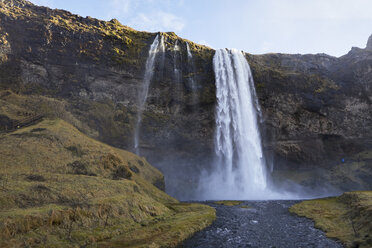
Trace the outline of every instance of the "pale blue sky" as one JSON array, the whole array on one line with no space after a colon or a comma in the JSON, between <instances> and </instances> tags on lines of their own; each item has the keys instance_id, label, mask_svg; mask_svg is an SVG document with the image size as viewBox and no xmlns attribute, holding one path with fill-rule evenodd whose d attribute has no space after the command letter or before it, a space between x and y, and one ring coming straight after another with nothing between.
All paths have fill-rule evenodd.
<instances>
[{"instance_id":1,"label":"pale blue sky","mask_svg":"<svg viewBox=\"0 0 372 248\"><path fill-rule=\"evenodd\" d=\"M33 3L50 7L64 9L76 14L107 20L114 18L118 19L121 23L142 31L174 31L180 36L198 43L203 43L214 48L237 48L247 52L257 54L271 52L294 53L325 53L336 56L340 56L347 53L353 46L364 48L368 38L372 33L372 0L31 0Z\"/></svg>"}]
</instances>

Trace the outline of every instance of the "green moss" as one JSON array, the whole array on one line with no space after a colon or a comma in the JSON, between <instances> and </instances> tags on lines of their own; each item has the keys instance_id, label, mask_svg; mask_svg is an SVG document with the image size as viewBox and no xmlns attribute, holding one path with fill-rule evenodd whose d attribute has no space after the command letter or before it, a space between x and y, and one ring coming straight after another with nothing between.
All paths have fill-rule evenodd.
<instances>
[{"instance_id":1,"label":"green moss","mask_svg":"<svg viewBox=\"0 0 372 248\"><path fill-rule=\"evenodd\" d=\"M143 113L142 127L147 131L145 132L157 132L160 130L169 123L170 119L171 118L169 114L159 113L147 111Z\"/></svg>"},{"instance_id":2,"label":"green moss","mask_svg":"<svg viewBox=\"0 0 372 248\"><path fill-rule=\"evenodd\" d=\"M125 54L124 51L120 50L120 49L115 47L114 50L114 51L117 55L122 56Z\"/></svg>"},{"instance_id":3,"label":"green moss","mask_svg":"<svg viewBox=\"0 0 372 248\"><path fill-rule=\"evenodd\" d=\"M243 203L243 201L215 201L217 202L213 202L216 204L228 206L235 206L239 205Z\"/></svg>"},{"instance_id":4,"label":"green moss","mask_svg":"<svg viewBox=\"0 0 372 248\"><path fill-rule=\"evenodd\" d=\"M264 88L265 86L265 84L263 83L256 83L256 89L259 90Z\"/></svg>"}]
</instances>

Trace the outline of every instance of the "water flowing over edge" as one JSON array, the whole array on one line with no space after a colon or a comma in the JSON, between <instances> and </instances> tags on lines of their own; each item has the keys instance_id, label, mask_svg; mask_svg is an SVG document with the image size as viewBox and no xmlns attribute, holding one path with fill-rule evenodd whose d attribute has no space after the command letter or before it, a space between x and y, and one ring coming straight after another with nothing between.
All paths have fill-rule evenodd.
<instances>
[{"instance_id":1,"label":"water flowing over edge","mask_svg":"<svg viewBox=\"0 0 372 248\"><path fill-rule=\"evenodd\" d=\"M266 163L263 154L261 142L261 138L258 126L258 117L260 114L260 109L255 90L252 74L248 63L242 52L235 49L221 49L216 51L213 60L216 82L216 96L217 100L216 113L215 148L216 157L213 169L211 173L203 173L199 182L199 200L214 199L243 199L248 200L297 198L296 196L283 192L275 192L270 187L266 173Z\"/></svg>"},{"instance_id":2,"label":"water flowing over edge","mask_svg":"<svg viewBox=\"0 0 372 248\"><path fill-rule=\"evenodd\" d=\"M271 188L267 181L266 172L266 167L261 145L261 139L257 123L261 115L259 103L256 94L253 79L249 65L242 52L235 49L228 50L222 49L216 51L213 61L216 80L216 95L217 96L215 146L216 158L214 171L210 173L203 172L199 179L198 189L193 200L230 199L258 200L263 199L295 199L304 198L295 194L283 192L278 193ZM134 152L139 156L140 148L139 144L142 115L145 108L149 89L153 76L158 53L160 56L160 68L164 68L165 50L165 44L163 35L157 35L149 49L149 54L145 66L145 70L142 88L138 93L138 108L134 134ZM174 70L175 82L179 81L178 59L181 57L179 44L177 40L174 46ZM188 43L186 43L188 66L194 67L192 54ZM197 103L196 86L193 78L191 76L191 85L193 92L192 100L193 104ZM180 87L178 82L175 87Z\"/></svg>"},{"instance_id":3,"label":"water flowing over edge","mask_svg":"<svg viewBox=\"0 0 372 248\"><path fill-rule=\"evenodd\" d=\"M198 96L196 90L197 92L197 86L194 77L194 75L190 75L188 79L191 87L192 93L192 97L191 101L193 105L197 106L198 102ZM193 60L193 56L188 42L186 42L187 59L188 63L188 73L190 74L194 74L196 70L195 69L195 65Z\"/></svg>"},{"instance_id":4,"label":"water flowing over edge","mask_svg":"<svg viewBox=\"0 0 372 248\"><path fill-rule=\"evenodd\" d=\"M134 151L136 154L140 154L139 146L139 142L140 128L142 120L142 115L146 102L149 88L154 72L155 59L160 49L164 54L164 39L162 36L159 40L159 35L157 35L154 40L150 47L148 57L146 61L144 79L143 83L143 87L141 91L139 91L138 98L138 105L137 118L134 133ZM159 50L159 42L160 44L160 48Z\"/></svg>"}]
</instances>

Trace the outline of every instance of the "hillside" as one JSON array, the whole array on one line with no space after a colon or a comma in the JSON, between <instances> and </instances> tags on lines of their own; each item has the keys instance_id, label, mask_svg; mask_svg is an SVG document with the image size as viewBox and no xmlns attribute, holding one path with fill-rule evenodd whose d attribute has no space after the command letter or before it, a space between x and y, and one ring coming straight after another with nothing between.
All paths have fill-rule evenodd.
<instances>
[{"instance_id":1,"label":"hillside","mask_svg":"<svg viewBox=\"0 0 372 248\"><path fill-rule=\"evenodd\" d=\"M61 119L45 119L26 127L20 128L15 131L0 134L0 243L0 247L74 247L78 246L91 247L146 247L175 246L195 232L209 225L215 217L214 209L198 204L182 204L154 186L164 187L163 175L144 159L124 150L114 148L88 137Z\"/></svg>"}]
</instances>

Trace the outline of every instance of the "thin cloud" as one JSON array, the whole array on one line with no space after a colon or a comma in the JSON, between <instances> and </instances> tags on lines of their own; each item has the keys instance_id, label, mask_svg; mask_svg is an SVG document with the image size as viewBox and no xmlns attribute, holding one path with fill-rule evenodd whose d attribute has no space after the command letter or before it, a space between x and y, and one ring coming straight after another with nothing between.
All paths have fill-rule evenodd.
<instances>
[{"instance_id":1,"label":"thin cloud","mask_svg":"<svg viewBox=\"0 0 372 248\"><path fill-rule=\"evenodd\" d=\"M122 18L126 17L131 10L136 8L136 2L131 0L109 0L107 3L107 9L103 10L106 12L105 17L106 15L106 19L121 18Z\"/></svg>"},{"instance_id":2,"label":"thin cloud","mask_svg":"<svg viewBox=\"0 0 372 248\"><path fill-rule=\"evenodd\" d=\"M157 31L171 31L180 32L184 29L185 25L185 21L181 18L169 13L161 11L157 11L155 12L146 14L144 13L140 13L129 21L128 25L137 29L141 30L152 31L156 32Z\"/></svg>"},{"instance_id":3,"label":"thin cloud","mask_svg":"<svg viewBox=\"0 0 372 248\"><path fill-rule=\"evenodd\" d=\"M208 43L208 42L204 40L201 40L197 43L208 47L209 47L213 49L214 49L214 47Z\"/></svg>"},{"instance_id":4,"label":"thin cloud","mask_svg":"<svg viewBox=\"0 0 372 248\"><path fill-rule=\"evenodd\" d=\"M372 11L372 1L368 0L326 0L328 1L320 0L305 1L301 0L283 0L279 1L269 0L272 13L272 17L277 19L310 20L372 20L371 9Z\"/></svg>"},{"instance_id":5,"label":"thin cloud","mask_svg":"<svg viewBox=\"0 0 372 248\"><path fill-rule=\"evenodd\" d=\"M54 0L32 0L30 1L36 5L43 6L51 7L49 8L54 8Z\"/></svg>"},{"instance_id":6,"label":"thin cloud","mask_svg":"<svg viewBox=\"0 0 372 248\"><path fill-rule=\"evenodd\" d=\"M271 42L265 41L262 43L260 50L261 48L262 53L266 53L270 51L271 51L271 50L273 46L273 44Z\"/></svg>"},{"instance_id":7,"label":"thin cloud","mask_svg":"<svg viewBox=\"0 0 372 248\"><path fill-rule=\"evenodd\" d=\"M107 20L114 18L118 19L124 24L139 30L156 32L157 31L170 31L181 32L185 26L185 20L175 15L169 11L165 11L164 9L170 9L173 4L183 5L183 1L156 0L109 0L107 5L108 7L104 10L106 13L105 15Z\"/></svg>"},{"instance_id":8,"label":"thin cloud","mask_svg":"<svg viewBox=\"0 0 372 248\"><path fill-rule=\"evenodd\" d=\"M162 27L169 30L173 30L177 32L178 32L182 31L185 26L185 22L183 19L176 16L170 13L162 12L158 12L156 15L160 18Z\"/></svg>"}]
</instances>

